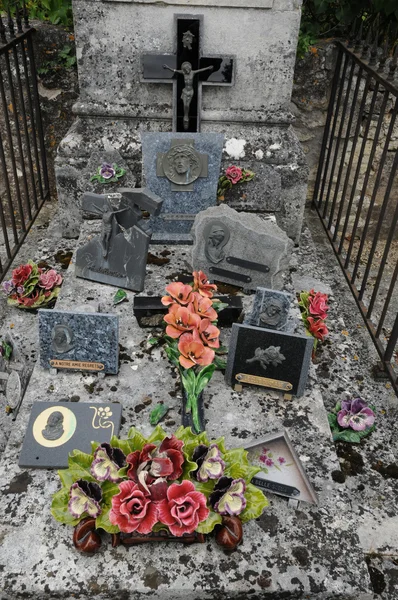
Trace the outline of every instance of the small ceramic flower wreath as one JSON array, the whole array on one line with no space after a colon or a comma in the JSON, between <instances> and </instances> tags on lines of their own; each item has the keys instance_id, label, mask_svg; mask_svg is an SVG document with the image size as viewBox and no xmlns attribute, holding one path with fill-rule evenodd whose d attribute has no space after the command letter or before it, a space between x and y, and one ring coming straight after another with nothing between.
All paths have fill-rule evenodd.
<instances>
[{"instance_id":1,"label":"small ceramic flower wreath","mask_svg":"<svg viewBox=\"0 0 398 600\"><path fill-rule=\"evenodd\" d=\"M97 181L103 184L113 183L118 182L119 179L125 175L126 170L122 168L117 166L117 164L112 165L108 163L104 163L98 167L98 172L90 178L90 182Z\"/></svg>"},{"instance_id":2,"label":"small ceramic flower wreath","mask_svg":"<svg viewBox=\"0 0 398 600\"><path fill-rule=\"evenodd\" d=\"M229 450L225 447L224 438L209 440L207 434L194 435L191 429L181 427L170 437L159 425L147 440L136 428L131 428L127 439L122 440L114 436L109 443L92 443L92 453L88 455L75 449L69 456L69 468L58 472L63 486L53 497L51 511L56 521L77 527L84 519L91 519L94 530L101 529L112 534L131 534L145 536L163 531L177 538L194 533L209 534L216 526L222 526L224 519L231 517L241 530L241 524L261 515L268 502L263 492L250 483L252 477L262 468L249 465L246 452L242 447ZM235 539L234 547L241 539Z\"/></svg>"},{"instance_id":3,"label":"small ceramic flower wreath","mask_svg":"<svg viewBox=\"0 0 398 600\"><path fill-rule=\"evenodd\" d=\"M344 441L352 443L360 443L361 439L369 435L375 428L375 407L366 403L362 398L358 397L351 399L347 399L337 403L332 412L327 414L334 441Z\"/></svg>"},{"instance_id":4,"label":"small ceramic flower wreath","mask_svg":"<svg viewBox=\"0 0 398 600\"><path fill-rule=\"evenodd\" d=\"M254 172L246 169L235 166L231 166L226 169L225 174L220 177L218 183L217 197L219 201L223 201L226 191L230 189L235 185L245 183L252 180L255 176Z\"/></svg>"},{"instance_id":5,"label":"small ceramic flower wreath","mask_svg":"<svg viewBox=\"0 0 398 600\"><path fill-rule=\"evenodd\" d=\"M55 269L40 267L30 259L27 264L22 265L12 271L12 279L2 282L2 287L7 296L7 304L23 309L34 309L48 307L54 304L59 294L63 278Z\"/></svg>"}]
</instances>

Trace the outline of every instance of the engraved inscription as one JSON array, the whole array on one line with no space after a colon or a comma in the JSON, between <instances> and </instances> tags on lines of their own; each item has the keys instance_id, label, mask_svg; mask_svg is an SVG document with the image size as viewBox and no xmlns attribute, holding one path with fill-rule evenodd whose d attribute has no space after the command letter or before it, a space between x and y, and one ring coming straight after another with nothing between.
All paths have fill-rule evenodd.
<instances>
[{"instance_id":1,"label":"engraved inscription","mask_svg":"<svg viewBox=\"0 0 398 600\"><path fill-rule=\"evenodd\" d=\"M102 371L104 368L104 364L100 363L80 361L64 360L51 359L50 362L50 366L54 368L76 369L83 370Z\"/></svg>"},{"instance_id":2,"label":"engraved inscription","mask_svg":"<svg viewBox=\"0 0 398 600\"><path fill-rule=\"evenodd\" d=\"M291 383L280 380L258 376L251 375L242 373L235 374L235 379L241 383L246 383L251 384L278 389L286 391L290 391L293 387Z\"/></svg>"}]
</instances>

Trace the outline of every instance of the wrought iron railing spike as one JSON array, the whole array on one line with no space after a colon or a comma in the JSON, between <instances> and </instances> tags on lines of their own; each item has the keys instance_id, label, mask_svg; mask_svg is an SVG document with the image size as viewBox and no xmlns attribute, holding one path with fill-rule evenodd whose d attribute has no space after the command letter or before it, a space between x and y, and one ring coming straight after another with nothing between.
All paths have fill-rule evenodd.
<instances>
[{"instance_id":1,"label":"wrought iron railing spike","mask_svg":"<svg viewBox=\"0 0 398 600\"><path fill-rule=\"evenodd\" d=\"M8 8L7 11L8 16L8 20L7 20L10 36L11 39L15 38L15 33L14 24L10 8Z\"/></svg>"},{"instance_id":2,"label":"wrought iron railing spike","mask_svg":"<svg viewBox=\"0 0 398 600\"><path fill-rule=\"evenodd\" d=\"M351 29L349 34L347 46L348 48L352 48L354 46L355 40L356 27L357 23L357 18L354 18Z\"/></svg>"},{"instance_id":3,"label":"wrought iron railing spike","mask_svg":"<svg viewBox=\"0 0 398 600\"><path fill-rule=\"evenodd\" d=\"M398 54L398 40L396 40L395 45L395 46L392 58L390 62L389 68L389 72L387 78L388 81L393 81L395 76L396 68L397 70Z\"/></svg>"},{"instance_id":4,"label":"wrought iron railing spike","mask_svg":"<svg viewBox=\"0 0 398 600\"><path fill-rule=\"evenodd\" d=\"M23 0L23 11L24 25L25 29L29 29L30 27L28 11L27 9L25 0Z\"/></svg>"},{"instance_id":5,"label":"wrought iron railing spike","mask_svg":"<svg viewBox=\"0 0 398 600\"><path fill-rule=\"evenodd\" d=\"M382 48L382 52L379 63L378 72L380 73L384 72L386 61L388 56L389 38L389 28L387 28L386 36L383 43Z\"/></svg>"},{"instance_id":6,"label":"wrought iron railing spike","mask_svg":"<svg viewBox=\"0 0 398 600\"><path fill-rule=\"evenodd\" d=\"M2 44L6 44L7 42L6 33L6 29L4 25L3 21L0 14L0 40Z\"/></svg>"},{"instance_id":7,"label":"wrought iron railing spike","mask_svg":"<svg viewBox=\"0 0 398 600\"><path fill-rule=\"evenodd\" d=\"M363 24L363 21L361 16L360 19L360 24L355 41L354 52L356 53L360 52L360 51L362 47Z\"/></svg>"},{"instance_id":8,"label":"wrought iron railing spike","mask_svg":"<svg viewBox=\"0 0 398 600\"><path fill-rule=\"evenodd\" d=\"M18 33L23 33L22 22L21 12L21 8L19 4L19 1L17 1L15 5L15 14L17 26L17 29Z\"/></svg>"},{"instance_id":9,"label":"wrought iron railing spike","mask_svg":"<svg viewBox=\"0 0 398 600\"><path fill-rule=\"evenodd\" d=\"M373 42L371 46L370 55L369 65L374 67L377 63L378 48L379 32L379 17L378 15L374 23L374 37Z\"/></svg>"},{"instance_id":10,"label":"wrought iron railing spike","mask_svg":"<svg viewBox=\"0 0 398 600\"><path fill-rule=\"evenodd\" d=\"M368 53L370 46L371 42L372 30L372 24L369 23L366 35L365 40L362 47L361 58L364 60L368 60Z\"/></svg>"}]
</instances>

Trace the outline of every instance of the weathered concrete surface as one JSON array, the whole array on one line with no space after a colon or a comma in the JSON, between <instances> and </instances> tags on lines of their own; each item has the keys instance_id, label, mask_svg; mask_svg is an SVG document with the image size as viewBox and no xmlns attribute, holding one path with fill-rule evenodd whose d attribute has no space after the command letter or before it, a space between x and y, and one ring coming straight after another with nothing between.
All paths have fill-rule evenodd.
<instances>
[{"instance_id":1,"label":"weathered concrete surface","mask_svg":"<svg viewBox=\"0 0 398 600\"><path fill-rule=\"evenodd\" d=\"M180 391L174 371L161 350L155 347L150 353L147 341L152 332L140 330L132 314L133 293L128 293L129 300L113 309L121 319L121 364L119 374L100 380L89 374L70 373L53 376L36 365L22 409L12 430L1 461L0 478L3 497L0 526L2 541L0 585L6 598L68 599L74 596L104 600L151 598L165 600L225 600L229 598L246 598L295 599L301 596L322 600L371 600L367 570L357 536L357 517L350 510L350 498L344 485L333 482L332 473L340 469L331 440L321 393L312 368L309 385L304 397L288 403L275 392L250 387L238 394L225 386L221 373L216 374L205 393L207 428L210 436L225 435L229 445L239 445L285 425L320 499L319 507L302 504L297 511L289 507L284 499L269 495L271 505L260 519L245 526L244 542L233 556L225 556L211 537L204 545L188 547L158 544L130 549L111 549L108 539L99 555L89 558L78 555L72 546L70 529L55 522L49 512L51 495L59 486L55 472L19 470L17 461L32 402L36 400L69 400L84 402L116 401L123 404L122 435L126 434L130 425L139 426L146 435L151 429L148 418L151 407L143 403L144 398L167 401L171 407L165 429L171 433L179 423ZM114 288L74 279L73 266L68 269L66 280L57 308L65 308L98 300L106 311L112 306ZM169 248L170 264L161 266L149 266L145 294L160 294L166 282L187 271L188 247ZM36 316L24 313L13 329L24 327L23 322L33 324ZM254 300L252 296L243 298L246 307ZM223 340L228 341L228 331L222 331ZM14 317L14 312L8 315L5 325Z\"/></svg>"}]
</instances>

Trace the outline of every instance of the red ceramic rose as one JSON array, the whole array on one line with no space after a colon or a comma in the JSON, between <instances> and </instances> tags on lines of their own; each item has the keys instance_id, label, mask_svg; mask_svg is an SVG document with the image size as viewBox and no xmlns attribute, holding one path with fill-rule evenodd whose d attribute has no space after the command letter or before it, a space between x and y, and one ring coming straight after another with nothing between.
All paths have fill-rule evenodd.
<instances>
[{"instance_id":1,"label":"red ceramic rose","mask_svg":"<svg viewBox=\"0 0 398 600\"><path fill-rule=\"evenodd\" d=\"M325 323L321 320L317 320L312 317L306 317L309 324L309 331L313 336L323 342L325 337L329 332Z\"/></svg>"},{"instance_id":2,"label":"red ceramic rose","mask_svg":"<svg viewBox=\"0 0 398 600\"><path fill-rule=\"evenodd\" d=\"M25 264L27 265L22 265L16 269L15 268L12 272L12 280L16 288L17 287L22 285L26 282L30 275L32 271L32 266L29 264Z\"/></svg>"},{"instance_id":3,"label":"red ceramic rose","mask_svg":"<svg viewBox=\"0 0 398 600\"><path fill-rule=\"evenodd\" d=\"M168 526L172 534L178 537L183 535L192 533L197 527L199 523L207 519L210 511L206 506L206 497L200 492L196 491L194 484L190 480L185 480L180 484L173 483L167 490L167 498L157 504L159 521Z\"/></svg>"},{"instance_id":4,"label":"red ceramic rose","mask_svg":"<svg viewBox=\"0 0 398 600\"><path fill-rule=\"evenodd\" d=\"M242 169L238 167L234 166L232 166L227 168L225 172L225 176L234 184L238 183L242 178Z\"/></svg>"},{"instance_id":5,"label":"red ceramic rose","mask_svg":"<svg viewBox=\"0 0 398 600\"><path fill-rule=\"evenodd\" d=\"M308 310L311 315L320 319L326 319L329 308L327 304L327 295L319 292L313 295L310 293Z\"/></svg>"},{"instance_id":6,"label":"red ceramic rose","mask_svg":"<svg viewBox=\"0 0 398 600\"><path fill-rule=\"evenodd\" d=\"M126 457L126 461L129 466L127 473L128 478L136 482L140 482L146 489L158 478L169 480L174 480L179 478L182 474L182 465L184 461L184 457L182 451L183 442L173 435L170 437L166 437L159 446L152 444L145 444L142 450L131 453Z\"/></svg>"},{"instance_id":7,"label":"red ceramic rose","mask_svg":"<svg viewBox=\"0 0 398 600\"><path fill-rule=\"evenodd\" d=\"M56 286L62 284L62 276L57 273L54 269L50 269L50 270L40 275L38 285L46 290L52 290Z\"/></svg>"},{"instance_id":8,"label":"red ceramic rose","mask_svg":"<svg viewBox=\"0 0 398 600\"><path fill-rule=\"evenodd\" d=\"M152 502L149 494L133 481L124 481L119 484L120 493L112 497L112 507L109 513L109 519L112 525L118 526L120 530L125 533L130 533L135 531L141 534L149 534L158 520L158 513L157 504Z\"/></svg>"}]
</instances>

